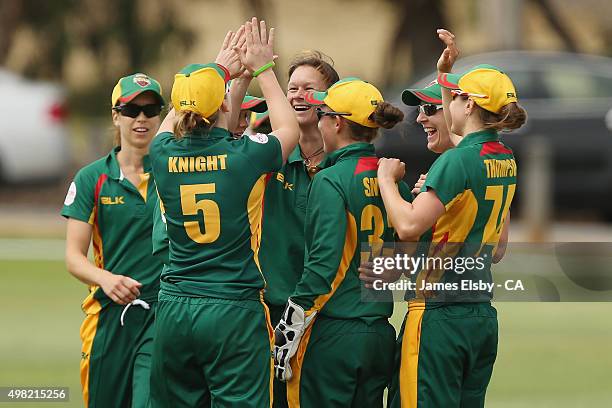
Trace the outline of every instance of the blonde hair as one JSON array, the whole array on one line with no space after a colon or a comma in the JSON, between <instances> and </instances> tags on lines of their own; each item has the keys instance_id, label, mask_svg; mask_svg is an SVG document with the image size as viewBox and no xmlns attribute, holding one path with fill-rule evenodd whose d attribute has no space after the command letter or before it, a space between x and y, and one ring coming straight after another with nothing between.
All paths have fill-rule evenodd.
<instances>
[{"instance_id":1,"label":"blonde hair","mask_svg":"<svg viewBox=\"0 0 612 408\"><path fill-rule=\"evenodd\" d=\"M202 132L209 132L215 125L219 115L218 111L205 120L201 115L190 111L179 111L175 120L173 130L174 137L178 140L182 139L186 134L194 131L195 130Z\"/></svg>"},{"instance_id":2,"label":"blonde hair","mask_svg":"<svg viewBox=\"0 0 612 408\"><path fill-rule=\"evenodd\" d=\"M306 50L294 56L289 65L288 72L288 77L290 78L294 71L301 66L310 66L320 73L327 87L328 88L339 80L339 75L333 66L334 62L328 55L316 50Z\"/></svg>"},{"instance_id":3,"label":"blonde hair","mask_svg":"<svg viewBox=\"0 0 612 408\"><path fill-rule=\"evenodd\" d=\"M519 128L524 125L527 119L527 112L522 106L515 102L511 102L500 109L499 113L494 113L486 110L477 105L479 109L478 111L480 120L481 120L485 129L493 129L497 131L511 131Z\"/></svg>"},{"instance_id":4,"label":"blonde hair","mask_svg":"<svg viewBox=\"0 0 612 408\"><path fill-rule=\"evenodd\" d=\"M121 146L121 132L119 127L115 126L113 126L111 130L112 130L113 140L113 145L114 147Z\"/></svg>"}]
</instances>

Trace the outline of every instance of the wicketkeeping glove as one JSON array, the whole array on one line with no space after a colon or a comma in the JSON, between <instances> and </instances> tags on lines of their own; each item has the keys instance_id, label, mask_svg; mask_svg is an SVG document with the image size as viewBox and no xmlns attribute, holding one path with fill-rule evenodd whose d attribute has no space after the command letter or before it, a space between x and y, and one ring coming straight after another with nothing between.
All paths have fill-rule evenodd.
<instances>
[{"instance_id":1,"label":"wicketkeeping glove","mask_svg":"<svg viewBox=\"0 0 612 408\"><path fill-rule=\"evenodd\" d=\"M305 315L304 309L300 306L294 303L289 299L281 320L275 328L275 345L274 349L275 377L282 381L288 381L292 376L292 372L290 364L290 360L296 353L302 336L308 327L312 322L317 312L316 311L307 317Z\"/></svg>"}]
</instances>

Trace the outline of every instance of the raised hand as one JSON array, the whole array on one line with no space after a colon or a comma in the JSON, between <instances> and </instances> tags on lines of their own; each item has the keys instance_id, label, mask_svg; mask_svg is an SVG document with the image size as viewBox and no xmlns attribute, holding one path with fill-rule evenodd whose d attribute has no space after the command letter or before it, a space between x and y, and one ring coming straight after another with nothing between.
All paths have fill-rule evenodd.
<instances>
[{"instance_id":1,"label":"raised hand","mask_svg":"<svg viewBox=\"0 0 612 408\"><path fill-rule=\"evenodd\" d=\"M215 60L216 63L221 65L228 69L231 79L235 78L241 75L244 69L240 60L240 56L236 50L244 47L246 42L245 31L244 25L239 28L237 32L228 31L221 48Z\"/></svg>"},{"instance_id":2,"label":"raised hand","mask_svg":"<svg viewBox=\"0 0 612 408\"><path fill-rule=\"evenodd\" d=\"M378 167L377 176L379 181L392 180L393 182L397 182L403 178L405 174L405 164L398 159L392 158L381 158L378 162Z\"/></svg>"},{"instance_id":3,"label":"raised hand","mask_svg":"<svg viewBox=\"0 0 612 408\"><path fill-rule=\"evenodd\" d=\"M255 71L275 59L273 48L274 40L274 28L267 29L265 21L259 22L257 18L253 17L251 21L245 23L246 49L237 47L233 49L240 55L240 59L245 68L251 73Z\"/></svg>"},{"instance_id":4,"label":"raised hand","mask_svg":"<svg viewBox=\"0 0 612 408\"><path fill-rule=\"evenodd\" d=\"M437 63L437 68L438 72L443 73L450 73L455 62L459 54L459 50L456 46L455 41L455 35L449 31L444 29L438 29L437 32L439 38L446 46L441 55Z\"/></svg>"}]
</instances>

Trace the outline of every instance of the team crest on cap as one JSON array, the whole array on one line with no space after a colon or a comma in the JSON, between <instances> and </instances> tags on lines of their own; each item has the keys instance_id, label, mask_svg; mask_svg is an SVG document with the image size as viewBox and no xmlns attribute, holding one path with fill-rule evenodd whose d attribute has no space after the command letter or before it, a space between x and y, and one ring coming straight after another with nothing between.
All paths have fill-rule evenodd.
<instances>
[{"instance_id":1,"label":"team crest on cap","mask_svg":"<svg viewBox=\"0 0 612 408\"><path fill-rule=\"evenodd\" d=\"M145 87L150 85L151 83L150 79L145 75L143 74L138 74L134 76L133 81L133 82L142 87Z\"/></svg>"},{"instance_id":2,"label":"team crest on cap","mask_svg":"<svg viewBox=\"0 0 612 408\"><path fill-rule=\"evenodd\" d=\"M266 144L268 141L269 140L267 135L265 134L258 133L247 136L252 140L252 141L261 144Z\"/></svg>"}]
</instances>

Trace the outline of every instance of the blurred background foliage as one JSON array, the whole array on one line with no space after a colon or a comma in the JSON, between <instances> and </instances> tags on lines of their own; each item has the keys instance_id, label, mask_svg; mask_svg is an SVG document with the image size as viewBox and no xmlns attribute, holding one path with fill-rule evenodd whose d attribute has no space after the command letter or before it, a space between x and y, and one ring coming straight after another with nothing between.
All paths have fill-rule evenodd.
<instances>
[{"instance_id":1,"label":"blurred background foliage","mask_svg":"<svg viewBox=\"0 0 612 408\"><path fill-rule=\"evenodd\" d=\"M271 0L230 0L223 2L208 0L54 0L3 0L0 4L0 64L31 78L56 80L68 86L73 114L90 116L108 113L107 97L118 77L139 70L157 76L169 90L173 74L183 63L212 59L226 31L235 28L250 15L257 15L278 28L278 47L281 65L297 52L306 48L322 49L335 59L342 73L363 76L382 87L395 88L431 71L440 49L434 30L438 27L449 27L457 33L464 54L499 49L551 49L604 54L612 54L611 3L604 0L586 0L579 2L563 0L321 0L310 2Z\"/></svg>"}]
</instances>

